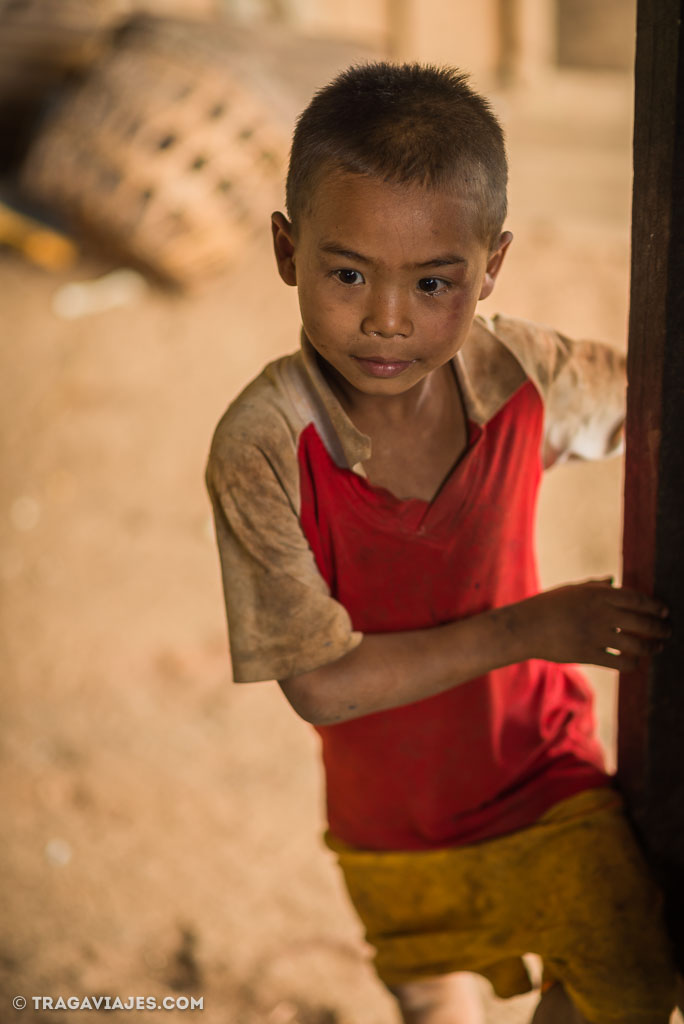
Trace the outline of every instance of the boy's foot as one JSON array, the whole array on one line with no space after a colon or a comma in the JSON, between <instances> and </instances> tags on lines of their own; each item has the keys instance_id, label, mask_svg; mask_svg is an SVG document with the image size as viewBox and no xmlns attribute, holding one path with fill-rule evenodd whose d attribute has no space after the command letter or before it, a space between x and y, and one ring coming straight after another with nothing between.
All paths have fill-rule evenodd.
<instances>
[{"instance_id":1,"label":"boy's foot","mask_svg":"<svg viewBox=\"0 0 684 1024\"><path fill-rule=\"evenodd\" d=\"M404 1024L485 1024L485 1013L480 991L476 978L472 974L461 972L415 982L390 989L399 1002Z\"/></svg>"}]
</instances>

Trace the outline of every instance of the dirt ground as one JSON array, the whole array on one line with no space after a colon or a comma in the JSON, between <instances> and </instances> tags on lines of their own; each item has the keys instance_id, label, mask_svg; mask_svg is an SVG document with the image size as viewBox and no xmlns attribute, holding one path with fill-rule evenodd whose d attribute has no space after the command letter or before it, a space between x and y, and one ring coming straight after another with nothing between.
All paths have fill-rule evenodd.
<instances>
[{"instance_id":1,"label":"dirt ground","mask_svg":"<svg viewBox=\"0 0 684 1024\"><path fill-rule=\"evenodd\" d=\"M0 417L5 450L0 517L0 575L3 585L3 753L2 918L0 1022L59 1022L91 1019L85 1012L35 1009L32 996L202 996L204 1012L176 1009L163 1018L217 1024L397 1024L392 1002L374 980L367 951L329 855L322 847L323 799L315 733L290 710L274 683L231 686L218 566L202 474L211 433L227 402L268 360L296 346L298 320L295 295L278 281L270 256L265 209L263 233L230 273L193 298L172 297L151 288L135 305L71 321L56 317L51 302L62 283L94 277L107 268L90 258L68 274L48 275L7 252L0 254L2 394ZM631 112L631 84L627 77L565 75L537 90L503 95L496 102L509 130L512 169L510 226L516 236L509 264L488 307L555 324L571 335L600 337L624 347L627 314ZM549 476L541 502L540 553L544 583L618 571L621 465L561 466ZM612 759L615 687L611 672L593 671L603 736ZM483 985L492 1023L526 1021L534 997L496 1002ZM111 1021L160 1019L156 1012L112 1012ZM15 995L29 1000L21 1014L11 1007Z\"/></svg>"}]
</instances>

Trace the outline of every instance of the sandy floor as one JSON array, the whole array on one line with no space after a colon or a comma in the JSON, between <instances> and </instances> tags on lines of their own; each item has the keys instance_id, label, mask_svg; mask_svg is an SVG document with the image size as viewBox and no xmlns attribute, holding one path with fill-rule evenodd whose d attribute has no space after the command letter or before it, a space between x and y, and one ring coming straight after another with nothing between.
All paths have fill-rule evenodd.
<instances>
[{"instance_id":1,"label":"sandy floor","mask_svg":"<svg viewBox=\"0 0 684 1024\"><path fill-rule=\"evenodd\" d=\"M3 829L0 1021L77 1021L85 1014L32 1010L31 996L203 996L205 1024L393 1024L394 1006L374 980L364 945L328 854L321 849L322 795L315 734L290 711L275 684L231 687L217 562L202 472L213 426L230 398L271 358L296 345L296 297L278 282L264 237L244 252L240 265L198 297L179 300L151 290L134 306L69 322L55 317L50 301L67 278L92 277L104 268L90 260L69 276L53 277L1 254L3 399L0 422L6 446L0 526L0 571L6 595L3 624L3 796L10 827ZM490 307L556 324L569 333L624 344L628 279L630 84L626 79L566 79L534 95L506 96L499 106L509 126L513 173L511 226L517 236L508 267ZM621 465L561 467L550 476L541 503L540 549L546 583L618 570ZM603 737L612 745L614 688L610 672L595 672ZM492 1021L526 1021L530 998L497 1005L488 997ZM30 1000L22 1016L9 1007L15 994ZM195 1019L178 1009L164 1019ZM113 1012L107 1019L130 1020L133 1015Z\"/></svg>"}]
</instances>

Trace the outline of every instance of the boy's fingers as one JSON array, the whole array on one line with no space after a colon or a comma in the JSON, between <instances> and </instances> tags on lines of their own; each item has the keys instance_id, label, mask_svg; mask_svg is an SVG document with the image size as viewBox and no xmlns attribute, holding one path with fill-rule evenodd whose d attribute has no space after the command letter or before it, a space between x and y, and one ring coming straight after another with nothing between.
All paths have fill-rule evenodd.
<instances>
[{"instance_id":1,"label":"boy's fingers","mask_svg":"<svg viewBox=\"0 0 684 1024\"><path fill-rule=\"evenodd\" d=\"M636 657L644 656L655 653L661 649L663 645L662 639L639 636L626 632L618 632L607 646L619 650L621 654Z\"/></svg>"},{"instance_id":2,"label":"boy's fingers","mask_svg":"<svg viewBox=\"0 0 684 1024\"><path fill-rule=\"evenodd\" d=\"M630 672L636 669L640 658L650 656L659 652L663 646L662 640L657 638L647 638L624 632L617 632L604 649L597 652L597 657L590 663L615 669L622 672Z\"/></svg>"},{"instance_id":3,"label":"boy's fingers","mask_svg":"<svg viewBox=\"0 0 684 1024\"><path fill-rule=\"evenodd\" d=\"M611 588L611 603L616 607L629 609L659 618L666 618L669 613L667 606L661 601L643 593L629 588Z\"/></svg>"},{"instance_id":4,"label":"boy's fingers","mask_svg":"<svg viewBox=\"0 0 684 1024\"><path fill-rule=\"evenodd\" d=\"M623 632L643 637L664 640L670 637L672 632L669 622L663 618L646 615L627 609L620 609L620 613L616 615L616 626Z\"/></svg>"}]
</instances>

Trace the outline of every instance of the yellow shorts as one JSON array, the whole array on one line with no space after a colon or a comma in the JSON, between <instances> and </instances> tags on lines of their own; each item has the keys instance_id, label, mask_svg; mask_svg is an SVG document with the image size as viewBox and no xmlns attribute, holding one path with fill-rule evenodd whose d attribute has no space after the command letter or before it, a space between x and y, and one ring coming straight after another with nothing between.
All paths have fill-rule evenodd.
<instances>
[{"instance_id":1,"label":"yellow shorts","mask_svg":"<svg viewBox=\"0 0 684 1024\"><path fill-rule=\"evenodd\" d=\"M675 970L662 922L661 898L640 853L616 793L608 788L586 791L557 804L530 828L476 844L440 850L401 852L363 851L348 847L328 835L325 840L338 857L351 899L366 929L367 939L376 948L375 969L388 987L455 971L475 971L489 979L501 998L531 990L531 984L521 954L537 953L544 962L545 978L560 980L579 1011L593 1024L666 1024L675 1003Z\"/></svg>"}]
</instances>

